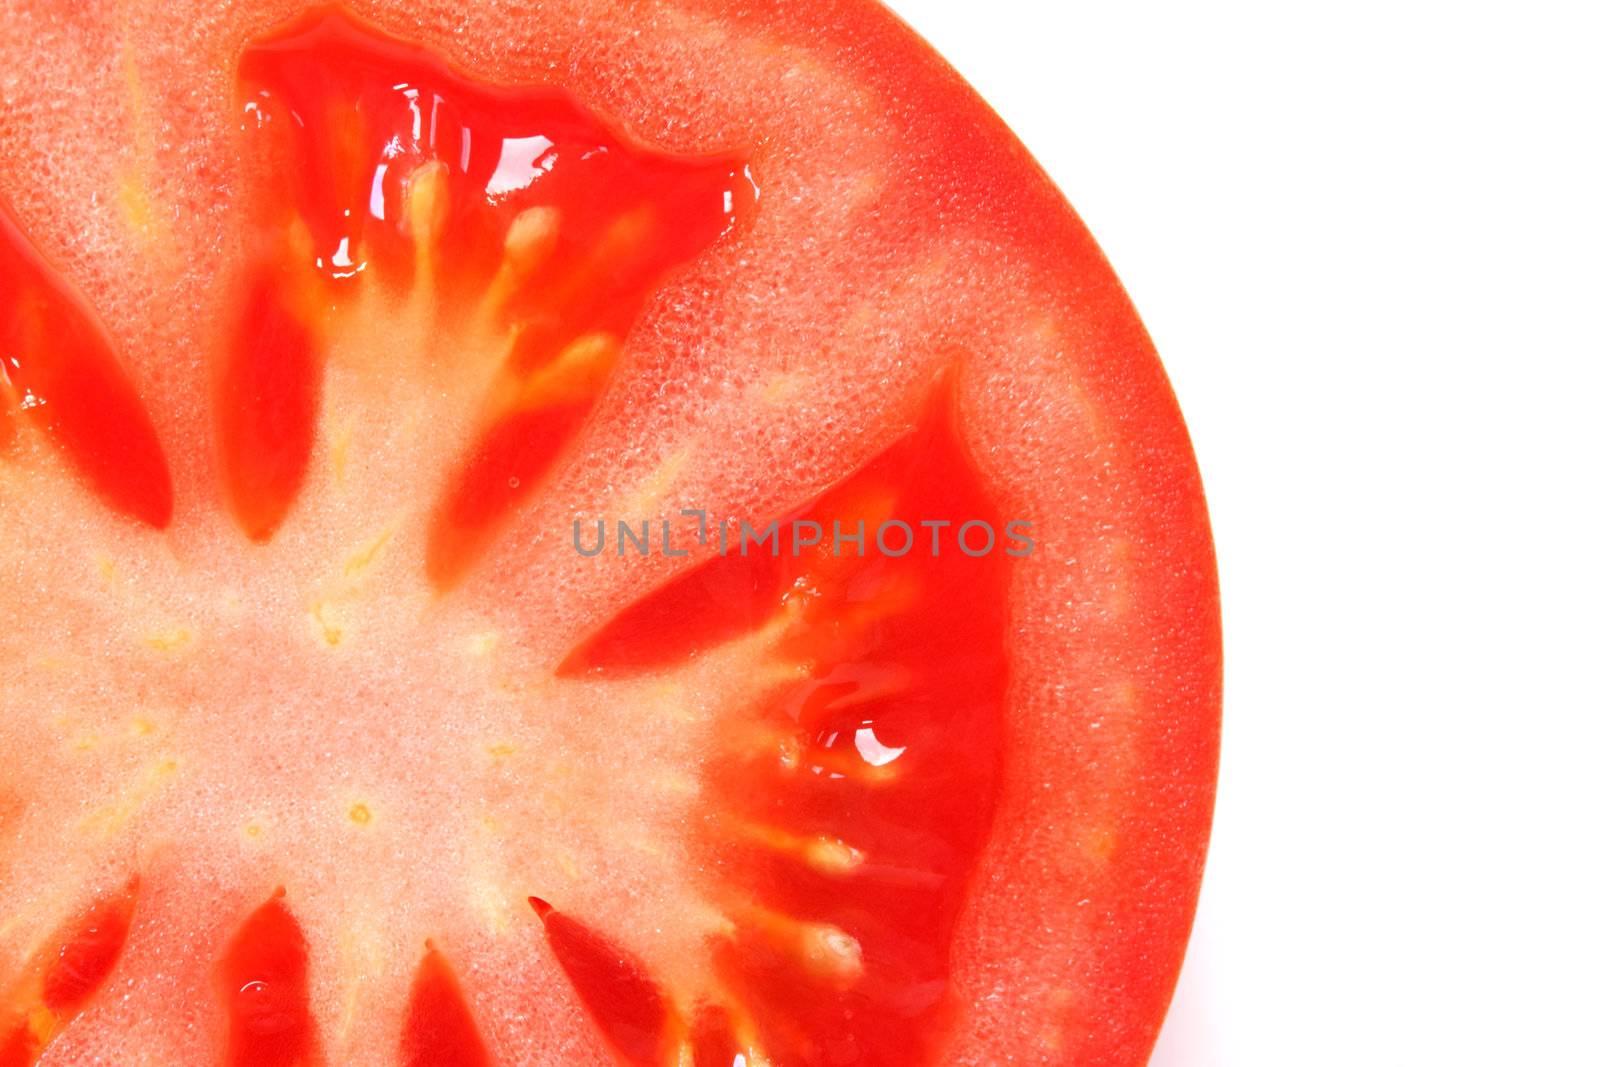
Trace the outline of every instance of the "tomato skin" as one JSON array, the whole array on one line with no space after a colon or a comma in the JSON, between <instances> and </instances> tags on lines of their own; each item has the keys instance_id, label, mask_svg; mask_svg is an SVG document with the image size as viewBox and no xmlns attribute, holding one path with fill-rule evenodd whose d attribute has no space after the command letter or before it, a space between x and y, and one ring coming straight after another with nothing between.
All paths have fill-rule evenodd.
<instances>
[{"instance_id":1,"label":"tomato skin","mask_svg":"<svg viewBox=\"0 0 1600 1067\"><path fill-rule=\"evenodd\" d=\"M888 284L897 244L975 231L1008 273L992 286L1026 284L1024 304L1062 309L1060 361L1039 374L1040 388L1080 397L1101 416L1092 431L1062 430L1051 465L986 470L1014 508L1039 517L1040 568L1017 579L1018 617L1029 621L1033 653L1014 684L1019 697L1007 726L1020 745L1000 787L1000 820L958 935L954 966L963 1013L947 1061L986 1065L1010 1056L1073 1064L1140 1064L1147 1058L1183 953L1203 861L1216 773L1221 662L1216 577L1201 488L1181 419L1151 344L1124 293L1085 229L995 116L906 28L873 4L828 0L802 4L682 3L671 8L673 32L760 43L747 51L726 46L713 68L739 87L716 101L638 91L637 82L585 66L585 55L627 55L621 19L602 4L558 4L540 13L525 5L419 5L412 14L351 5L486 75L515 80L558 68L585 102L650 143L682 152L755 145L757 169L770 184L812 149L797 127L762 129L767 117L743 89L765 76L749 53L790 48L823 70L847 71L890 150L893 173L919 175L915 190L870 219L819 223L833 242L863 226L877 258L839 256L837 288L855 297ZM178 4L136 11L124 27L85 12L79 38L39 35L65 58L41 75L41 98L53 93L85 117L106 99L120 101L129 117L99 136L148 165L148 199L185 209L173 263L124 222L128 170L35 187L29 173L57 172L74 139L32 115L0 125L0 145L18 165L0 174L0 192L16 201L29 233L77 279L131 353L130 369L162 438L189 446L170 450L179 508L173 540L181 549L201 545L198 505L214 478L202 397L204 323L175 346L155 308L173 292L188 306L212 275L191 269L226 239L227 196L202 180L227 171L228 151L184 100L192 91L221 93L212 71L227 69L241 42L290 11L290 4L232 8L203 20L208 29L193 57L174 57L153 45L160 29L196 20ZM176 151L140 147L140 107L177 115ZM972 450L980 458L1028 431L1023 417L980 420ZM123 55L143 79L139 105L101 64L69 61L80 50ZM789 504L829 477L800 461L772 477ZM21 3L7 58L57 13L47 4ZM962 396L972 408L996 407L1004 371L980 368ZM92 256L74 237L86 226L103 245ZM74 91L53 67L89 71ZM512 40L504 49L459 44L461 40ZM766 328L798 336L803 328L786 319ZM779 466L752 446L751 468ZM192 153L192 180L175 155ZM584 33L561 28L591 15ZM514 582L488 579L490 596ZM594 597L618 595L599 579Z\"/></svg>"}]
</instances>

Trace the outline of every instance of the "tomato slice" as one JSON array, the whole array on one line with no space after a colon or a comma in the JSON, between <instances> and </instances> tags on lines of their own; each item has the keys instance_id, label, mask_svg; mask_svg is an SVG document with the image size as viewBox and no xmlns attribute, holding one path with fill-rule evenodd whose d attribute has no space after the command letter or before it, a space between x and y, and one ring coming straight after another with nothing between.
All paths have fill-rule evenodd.
<instances>
[{"instance_id":1,"label":"tomato slice","mask_svg":"<svg viewBox=\"0 0 1600 1067\"><path fill-rule=\"evenodd\" d=\"M1082 227L990 113L892 17L856 0L791 12L693 0L650 7L558 0L534 18L515 5L225 8L202 19L176 0L109 18L85 11L66 36L35 33L60 14L23 3L0 59L34 72L0 138L0 330L0 756L0 1066L137 1062L255 1067L560 1065L1135 1064L1147 1057L1180 961L1204 855L1215 771L1219 659L1214 566L1197 475L1171 394L1132 310Z\"/></svg>"}]
</instances>

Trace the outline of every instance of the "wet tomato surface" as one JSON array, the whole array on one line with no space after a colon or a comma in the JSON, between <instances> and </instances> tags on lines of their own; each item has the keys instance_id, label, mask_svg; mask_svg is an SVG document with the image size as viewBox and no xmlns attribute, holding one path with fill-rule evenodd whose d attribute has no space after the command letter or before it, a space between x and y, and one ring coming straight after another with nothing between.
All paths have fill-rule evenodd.
<instances>
[{"instance_id":1,"label":"wet tomato surface","mask_svg":"<svg viewBox=\"0 0 1600 1067\"><path fill-rule=\"evenodd\" d=\"M893 16L872 5L519 3L200 6L179 1L108 8L10 4L0 142L0 465L0 1064L446 1065L1139 1064L1148 1056L1182 957L1205 850L1215 776L1220 662L1214 566L1199 481L1173 397L1131 306L1077 218L989 111Z\"/></svg>"}]
</instances>

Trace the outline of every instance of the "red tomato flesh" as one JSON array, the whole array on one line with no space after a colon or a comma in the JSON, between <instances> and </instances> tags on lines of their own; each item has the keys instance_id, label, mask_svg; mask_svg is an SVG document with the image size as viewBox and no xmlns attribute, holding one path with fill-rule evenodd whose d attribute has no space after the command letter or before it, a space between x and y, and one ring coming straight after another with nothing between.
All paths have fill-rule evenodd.
<instances>
[{"instance_id":1,"label":"red tomato flesh","mask_svg":"<svg viewBox=\"0 0 1600 1067\"><path fill-rule=\"evenodd\" d=\"M315 431L322 335L358 285L398 287L477 328L504 334L505 357L479 433L434 519L427 562L437 584L450 585L480 552L495 523L536 489L603 389L624 334L657 277L726 232L753 201L753 189L737 161L679 159L626 146L559 90L498 88L466 80L420 49L375 34L334 11L317 11L244 52L239 81L252 153L269 161L258 181L257 259L218 405L225 462L235 512L250 537L269 538L303 484Z\"/></svg>"},{"instance_id":2,"label":"red tomato flesh","mask_svg":"<svg viewBox=\"0 0 1600 1067\"><path fill-rule=\"evenodd\" d=\"M1202 863L1215 769L1219 661L1215 581L1204 509L1181 421L1137 319L1081 226L988 112L890 16L856 0L785 13L696 0L650 8L564 0L534 16L517 4L300 9L290 0L206 15L179 0L109 21L89 11L62 37L49 4L24 3L0 60L38 71L16 120L0 123L1 192L0 429L0 750L0 891L0 1067L118 1061L251 1067L564 1065L1137 1064L1147 1055L1176 975ZM70 181L47 180L75 159L105 161ZM114 51L121 64L83 64L80 50Z\"/></svg>"},{"instance_id":3,"label":"red tomato flesh","mask_svg":"<svg viewBox=\"0 0 1600 1067\"><path fill-rule=\"evenodd\" d=\"M0 1002L0 1067L25 1067L35 1062L56 1031L74 1020L105 982L120 955L129 933L137 886L136 882L102 900L94 902L51 941L22 973L6 1002Z\"/></svg>"},{"instance_id":4,"label":"red tomato flesh","mask_svg":"<svg viewBox=\"0 0 1600 1067\"><path fill-rule=\"evenodd\" d=\"M218 967L218 983L228 1005L228 1042L224 1062L230 1067L292 1067L321 1061L319 1042L308 1002L308 949L303 932L278 893L254 912L242 924L225 951Z\"/></svg>"},{"instance_id":5,"label":"red tomato flesh","mask_svg":"<svg viewBox=\"0 0 1600 1067\"><path fill-rule=\"evenodd\" d=\"M6 407L2 445L13 435L12 420L18 412L28 415L52 436L79 472L111 508L156 527L166 527L172 513L172 487L163 451L141 402L112 353L110 340L72 289L41 260L4 205L0 203L0 354L0 400Z\"/></svg>"}]
</instances>

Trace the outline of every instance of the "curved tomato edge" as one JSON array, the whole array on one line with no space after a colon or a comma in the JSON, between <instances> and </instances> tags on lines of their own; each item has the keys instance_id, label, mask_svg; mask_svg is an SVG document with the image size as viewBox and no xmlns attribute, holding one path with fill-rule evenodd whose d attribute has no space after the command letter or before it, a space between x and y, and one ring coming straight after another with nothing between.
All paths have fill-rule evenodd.
<instances>
[{"instance_id":1,"label":"curved tomato edge","mask_svg":"<svg viewBox=\"0 0 1600 1067\"><path fill-rule=\"evenodd\" d=\"M1171 1002L1190 937L1210 840L1221 755L1223 661L1219 577L1210 520L1190 434L1151 337L1107 258L1065 195L1009 127L944 58L895 13L872 0L828 0L749 6L730 0L685 0L682 6L804 48L831 47L873 54L874 64L853 64L852 73L890 103L909 142L967 181L985 181L982 198L996 207L992 229L1022 252L1065 303L1069 297L1087 339L1073 370L1091 392L1119 412L1118 438L1148 461L1129 465L1121 474L1137 482L1142 496L1167 503L1166 509L1141 511L1145 533L1163 545L1173 566L1140 573L1147 603L1159 606L1146 617L1147 631L1173 634L1183 666L1167 681L1168 705L1153 768L1183 782L1176 812L1142 839L1137 872L1159 876L1170 891L1157 921L1114 947L1106 971L1140 981L1143 997L1121 998L1118 1034L1099 1034L1063 1054L1063 1062L1100 1066L1147 1063Z\"/></svg>"},{"instance_id":2,"label":"curved tomato edge","mask_svg":"<svg viewBox=\"0 0 1600 1067\"><path fill-rule=\"evenodd\" d=\"M989 175L997 213L994 229L1032 257L1039 272L1059 292L1071 292L1094 345L1084 350L1076 369L1097 396L1135 395L1139 400L1118 428L1120 436L1159 460L1129 471L1130 478L1144 479L1152 496L1173 496L1188 503L1191 518L1183 527L1162 526L1161 535L1191 566L1190 610L1167 613L1187 633L1191 679L1209 688L1209 696L1182 721L1181 763L1194 793L1182 832L1186 864L1158 857L1151 865L1194 866L1188 894L1171 901L1162 936L1138 942L1147 966L1155 953L1169 958L1157 968L1164 990L1131 1009L1126 1039L1106 1045L1106 1056L1080 1062L1131 1063L1146 1059L1170 997L1189 932L1211 819L1219 754L1221 646L1216 567L1202 489L1187 430L1147 332L1096 243L1050 179L999 118L938 55L890 12L864 0L823 0L746 10L727 0L691 0L682 5L730 21L759 23L764 34L811 47L822 41L874 51L876 64L858 66L855 73L890 101L904 101L905 87L932 83L936 91L917 90L918 106L900 117L913 143L932 153L935 144L948 167L968 174ZM1165 575L1148 575L1151 585Z\"/></svg>"}]
</instances>

